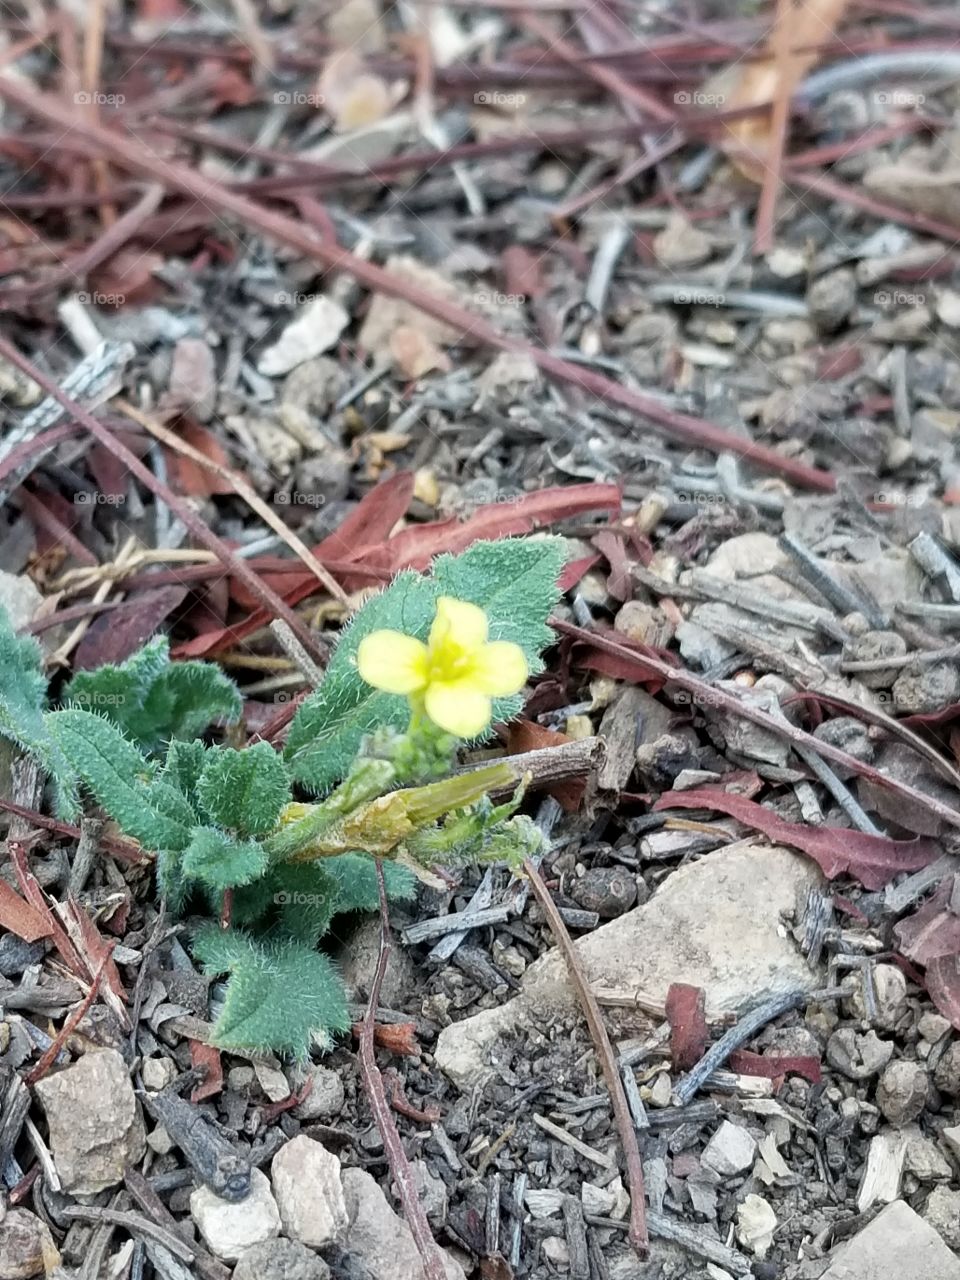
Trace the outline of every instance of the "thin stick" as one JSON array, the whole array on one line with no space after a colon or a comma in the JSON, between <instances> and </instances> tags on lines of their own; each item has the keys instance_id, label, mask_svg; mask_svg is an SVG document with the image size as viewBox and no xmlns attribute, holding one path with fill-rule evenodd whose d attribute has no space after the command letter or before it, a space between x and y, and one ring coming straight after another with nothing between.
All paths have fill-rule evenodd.
<instances>
[{"instance_id":1,"label":"thin stick","mask_svg":"<svg viewBox=\"0 0 960 1280\"><path fill-rule=\"evenodd\" d=\"M159 441L180 454L225 480L258 516L285 541L307 568L340 604L348 605L348 596L324 566L313 555L303 542L238 473L210 458L177 436L154 418L142 412L121 397L115 403L120 411L144 428Z\"/></svg>"},{"instance_id":2,"label":"thin stick","mask_svg":"<svg viewBox=\"0 0 960 1280\"><path fill-rule=\"evenodd\" d=\"M789 124L791 100L791 80L788 64L789 40L788 26L792 9L791 0L777 0L776 17L772 35L773 53L779 81L771 113L762 187L755 220L754 253L758 256L769 251L773 243L777 201L780 190L783 158Z\"/></svg>"},{"instance_id":3,"label":"thin stick","mask_svg":"<svg viewBox=\"0 0 960 1280\"><path fill-rule=\"evenodd\" d=\"M616 1060L598 1005L581 965L573 943L556 906L537 869L530 860L525 859L523 869L567 964L570 976L577 990L604 1075L626 1164L631 1200L629 1240L640 1257L645 1257L649 1250L643 1174L636 1134Z\"/></svg>"},{"instance_id":4,"label":"thin stick","mask_svg":"<svg viewBox=\"0 0 960 1280\"><path fill-rule=\"evenodd\" d=\"M192 508L176 495L99 420L61 390L57 383L26 358L5 336L0 335L0 351L10 362L37 382L47 394L68 410L73 418L84 427L127 467L128 471L144 484L156 497L165 502L190 530L256 597L265 609L286 621L303 645L323 663L328 658L328 649L319 638L312 635L294 611L239 557L214 533Z\"/></svg>"},{"instance_id":5,"label":"thin stick","mask_svg":"<svg viewBox=\"0 0 960 1280\"><path fill-rule=\"evenodd\" d=\"M419 1197L411 1167L406 1155L387 1100L383 1079L375 1058L375 1024L381 989L391 949L389 938L389 914L382 863L377 859L376 866L380 911L381 931L378 961L370 992L367 1010L359 1029L359 1048L361 1069L364 1086L384 1148L390 1170L398 1189L405 1217L423 1262L427 1280L446 1280L446 1273Z\"/></svg>"},{"instance_id":6,"label":"thin stick","mask_svg":"<svg viewBox=\"0 0 960 1280\"><path fill-rule=\"evenodd\" d=\"M106 942L107 949L93 978L89 990L82 1001L68 1018L39 1060L24 1078L24 1082L31 1087L46 1074L57 1058L68 1038L74 1031L93 1003L105 973L115 945L113 941Z\"/></svg>"}]
</instances>

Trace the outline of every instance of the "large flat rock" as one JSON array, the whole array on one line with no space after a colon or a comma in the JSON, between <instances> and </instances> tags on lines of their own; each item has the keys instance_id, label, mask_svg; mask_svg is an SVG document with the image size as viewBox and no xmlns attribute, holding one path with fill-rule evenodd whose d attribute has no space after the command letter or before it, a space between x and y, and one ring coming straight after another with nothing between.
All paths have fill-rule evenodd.
<instances>
[{"instance_id":1,"label":"large flat rock","mask_svg":"<svg viewBox=\"0 0 960 1280\"><path fill-rule=\"evenodd\" d=\"M719 850L674 872L649 902L604 925L575 943L586 973L594 989L634 990L662 1003L672 982L681 982L704 987L708 1013L741 1012L761 999L796 988L813 990L821 979L807 964L781 923L781 913L793 910L809 890L821 884L822 877L814 863L782 847L762 845L750 838ZM500 1008L488 1010L442 1030L437 1044L436 1061L455 1083L468 1088L495 1069L498 1045L522 1023L525 1013L537 1014L572 1007L576 1000L562 957L555 949L530 966L525 975L520 996Z\"/></svg>"},{"instance_id":2,"label":"large flat rock","mask_svg":"<svg viewBox=\"0 0 960 1280\"><path fill-rule=\"evenodd\" d=\"M947 1246L937 1232L903 1201L895 1201L889 1205L865 1228L840 1248L821 1280L913 1280L960 1280L960 1260Z\"/></svg>"}]
</instances>

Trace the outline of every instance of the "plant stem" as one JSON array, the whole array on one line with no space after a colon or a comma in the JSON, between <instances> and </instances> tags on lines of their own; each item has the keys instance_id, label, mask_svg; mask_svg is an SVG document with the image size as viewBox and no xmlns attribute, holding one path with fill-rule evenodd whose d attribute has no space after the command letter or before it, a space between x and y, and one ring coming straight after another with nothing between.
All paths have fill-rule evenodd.
<instances>
[{"instance_id":1,"label":"plant stem","mask_svg":"<svg viewBox=\"0 0 960 1280\"><path fill-rule=\"evenodd\" d=\"M417 1192L412 1171L391 1113L381 1073L376 1063L374 1041L376 1016L382 984L391 948L389 938L389 914L382 862L377 858L376 864L381 927L379 956L365 1015L360 1025L359 1043L361 1068L364 1087L381 1137L390 1170L398 1189L404 1214L423 1262L427 1280L445 1280L446 1273Z\"/></svg>"},{"instance_id":2,"label":"plant stem","mask_svg":"<svg viewBox=\"0 0 960 1280\"><path fill-rule=\"evenodd\" d=\"M610 1098L626 1164L631 1202L630 1241L639 1256L645 1257L649 1250L649 1239L646 1221L645 1194L641 1160L636 1135L625 1092L599 1006L583 970L570 936L553 900L536 867L528 858L523 865L523 869L566 962L571 979L576 987L601 1065Z\"/></svg>"}]
</instances>

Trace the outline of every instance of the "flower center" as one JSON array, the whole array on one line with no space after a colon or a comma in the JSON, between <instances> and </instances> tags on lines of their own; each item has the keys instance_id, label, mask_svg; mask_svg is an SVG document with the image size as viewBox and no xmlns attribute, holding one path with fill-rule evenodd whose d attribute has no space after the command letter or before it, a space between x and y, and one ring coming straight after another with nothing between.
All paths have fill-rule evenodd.
<instances>
[{"instance_id":1,"label":"flower center","mask_svg":"<svg viewBox=\"0 0 960 1280\"><path fill-rule=\"evenodd\" d=\"M468 675L472 665L473 654L462 646L448 637L430 649L428 661L429 682L453 682Z\"/></svg>"}]
</instances>

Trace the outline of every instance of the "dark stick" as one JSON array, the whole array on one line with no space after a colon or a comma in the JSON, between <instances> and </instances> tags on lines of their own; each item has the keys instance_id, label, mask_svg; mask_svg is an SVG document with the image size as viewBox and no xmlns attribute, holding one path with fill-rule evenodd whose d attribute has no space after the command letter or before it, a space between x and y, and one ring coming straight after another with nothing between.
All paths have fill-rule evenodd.
<instances>
[{"instance_id":1,"label":"dark stick","mask_svg":"<svg viewBox=\"0 0 960 1280\"><path fill-rule=\"evenodd\" d=\"M530 860L525 859L523 869L566 962L570 976L577 990L600 1062L611 1101L627 1169L631 1202L629 1240L640 1257L645 1257L649 1250L643 1174L636 1134L616 1060L598 1004L584 972L572 941L558 910L537 869Z\"/></svg>"},{"instance_id":2,"label":"dark stick","mask_svg":"<svg viewBox=\"0 0 960 1280\"><path fill-rule=\"evenodd\" d=\"M382 863L377 859L376 864L381 926L380 947L377 965L370 992L367 1010L359 1029L359 1051L363 1083L382 1141L390 1170L398 1189L404 1214L423 1262L427 1280L446 1280L446 1273L419 1197L411 1168L390 1110L381 1073L376 1063L374 1042L376 1014L382 985L391 949L389 938L389 915Z\"/></svg>"}]
</instances>

